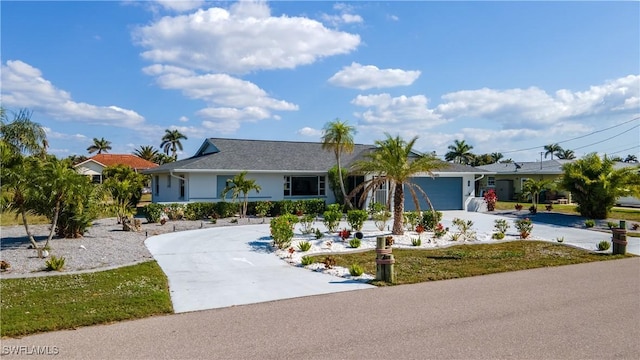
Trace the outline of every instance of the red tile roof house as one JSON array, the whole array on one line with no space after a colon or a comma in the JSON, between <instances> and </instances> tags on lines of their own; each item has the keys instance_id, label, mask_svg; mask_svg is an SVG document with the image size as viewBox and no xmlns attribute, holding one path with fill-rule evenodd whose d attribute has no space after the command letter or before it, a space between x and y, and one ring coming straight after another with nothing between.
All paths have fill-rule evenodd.
<instances>
[{"instance_id":1,"label":"red tile roof house","mask_svg":"<svg viewBox=\"0 0 640 360\"><path fill-rule=\"evenodd\" d=\"M249 201L320 198L325 199L327 205L336 201L329 186L328 171L336 162L334 152L323 150L321 142L303 142L210 138L205 140L198 151L192 157L163 165L141 172L152 176L152 203L214 202L222 201L221 194L228 180L243 171L247 171L247 179L255 179L262 189L259 193L251 191L249 195ZM434 171L434 178L425 174L416 177L412 180L424 189L437 210L459 210L468 209L475 192L476 180L489 172L468 166L444 163L442 168ZM355 144L353 153L342 155L342 166L347 168L366 153L375 149L375 145ZM346 186L348 191L364 180L364 176L349 176ZM388 189L380 189L374 194L376 202L386 203ZM405 201L405 211L413 210L415 206L407 190ZM428 209L426 202L421 197L420 209Z\"/></svg>"},{"instance_id":2,"label":"red tile roof house","mask_svg":"<svg viewBox=\"0 0 640 360\"><path fill-rule=\"evenodd\" d=\"M158 167L158 164L146 160L134 155L128 154L98 154L76 165L75 166L77 172L91 177L94 183L102 183L103 179L102 174L102 170L106 167L118 165L125 165L130 167L137 172Z\"/></svg>"}]
</instances>

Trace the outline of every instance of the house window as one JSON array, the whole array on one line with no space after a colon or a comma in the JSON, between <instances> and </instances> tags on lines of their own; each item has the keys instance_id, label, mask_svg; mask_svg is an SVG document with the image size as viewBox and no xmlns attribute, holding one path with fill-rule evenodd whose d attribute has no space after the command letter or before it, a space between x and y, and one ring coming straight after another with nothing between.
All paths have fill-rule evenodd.
<instances>
[{"instance_id":1,"label":"house window","mask_svg":"<svg viewBox=\"0 0 640 360\"><path fill-rule=\"evenodd\" d=\"M155 176L155 194L158 195L159 193L159 176Z\"/></svg>"},{"instance_id":2,"label":"house window","mask_svg":"<svg viewBox=\"0 0 640 360\"><path fill-rule=\"evenodd\" d=\"M326 196L326 181L325 176L284 176L284 196Z\"/></svg>"},{"instance_id":3,"label":"house window","mask_svg":"<svg viewBox=\"0 0 640 360\"><path fill-rule=\"evenodd\" d=\"M171 175L168 175L167 178L167 187L170 188L171 186Z\"/></svg>"},{"instance_id":4,"label":"house window","mask_svg":"<svg viewBox=\"0 0 640 360\"><path fill-rule=\"evenodd\" d=\"M185 195L185 182L184 178L182 178L179 180L180 194L180 198L183 199L184 199Z\"/></svg>"},{"instance_id":5,"label":"house window","mask_svg":"<svg viewBox=\"0 0 640 360\"><path fill-rule=\"evenodd\" d=\"M490 186L495 186L495 177L489 176L491 177L487 177L487 185Z\"/></svg>"},{"instance_id":6,"label":"house window","mask_svg":"<svg viewBox=\"0 0 640 360\"><path fill-rule=\"evenodd\" d=\"M91 177L92 183L97 184L98 184L102 182L101 175L92 175L92 179Z\"/></svg>"}]
</instances>

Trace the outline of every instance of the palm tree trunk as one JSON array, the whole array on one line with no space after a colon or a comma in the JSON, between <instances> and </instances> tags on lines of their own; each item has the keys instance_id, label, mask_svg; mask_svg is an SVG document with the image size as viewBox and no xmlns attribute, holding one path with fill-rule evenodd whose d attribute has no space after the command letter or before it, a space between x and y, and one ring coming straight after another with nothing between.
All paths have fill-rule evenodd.
<instances>
[{"instance_id":1,"label":"palm tree trunk","mask_svg":"<svg viewBox=\"0 0 640 360\"><path fill-rule=\"evenodd\" d=\"M50 233L44 246L45 249L47 247L54 234L57 223L59 217L60 209L60 203L58 202L55 209L51 225Z\"/></svg>"},{"instance_id":2,"label":"palm tree trunk","mask_svg":"<svg viewBox=\"0 0 640 360\"><path fill-rule=\"evenodd\" d=\"M403 235L404 231L403 222L404 200L404 193L402 184L397 184L396 182L394 192L394 220L392 232L393 235Z\"/></svg>"},{"instance_id":3,"label":"palm tree trunk","mask_svg":"<svg viewBox=\"0 0 640 360\"><path fill-rule=\"evenodd\" d=\"M338 152L336 152L337 163L338 169L338 173L341 190L343 196L344 204L348 206L349 209L352 209L353 207L350 201L347 196L343 180L341 163L340 160L340 156Z\"/></svg>"},{"instance_id":4,"label":"palm tree trunk","mask_svg":"<svg viewBox=\"0 0 640 360\"><path fill-rule=\"evenodd\" d=\"M37 244L32 234L31 234L27 219L26 212L26 211L23 206L20 210L20 211L28 238L34 248L34 249L38 249Z\"/></svg>"}]
</instances>

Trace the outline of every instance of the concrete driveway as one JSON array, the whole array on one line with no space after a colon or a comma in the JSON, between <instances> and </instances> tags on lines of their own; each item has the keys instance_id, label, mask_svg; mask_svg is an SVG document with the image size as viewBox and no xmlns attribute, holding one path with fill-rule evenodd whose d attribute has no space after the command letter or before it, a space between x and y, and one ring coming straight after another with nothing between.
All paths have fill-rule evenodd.
<instances>
[{"instance_id":1,"label":"concrete driveway","mask_svg":"<svg viewBox=\"0 0 640 360\"><path fill-rule=\"evenodd\" d=\"M307 270L289 265L274 255L269 248L270 241L268 224L226 227L170 233L149 238L144 242L163 270L168 278L174 311L178 313L314 295L354 290L374 288L372 286L359 282Z\"/></svg>"}]
</instances>

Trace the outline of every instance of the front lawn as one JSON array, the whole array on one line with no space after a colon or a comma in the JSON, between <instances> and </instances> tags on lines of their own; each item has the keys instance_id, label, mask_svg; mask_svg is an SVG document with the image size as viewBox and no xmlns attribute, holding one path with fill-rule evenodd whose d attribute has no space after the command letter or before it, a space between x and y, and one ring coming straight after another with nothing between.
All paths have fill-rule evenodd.
<instances>
[{"instance_id":1,"label":"front lawn","mask_svg":"<svg viewBox=\"0 0 640 360\"><path fill-rule=\"evenodd\" d=\"M424 250L402 249L394 249L393 254L396 260L395 269L398 284L406 284L449 279L536 268L626 258L634 255L616 255L596 253L564 245L540 241L526 241L513 241L494 244L477 244L461 245L445 248ZM375 275L376 271L375 259L376 255L375 251L368 252L333 255L337 266L348 268L353 264L357 264L363 267L366 273ZM323 262L326 256L313 257L315 262ZM374 282L374 285L384 285L384 283Z\"/></svg>"},{"instance_id":2,"label":"front lawn","mask_svg":"<svg viewBox=\"0 0 640 360\"><path fill-rule=\"evenodd\" d=\"M608 218L610 219L623 220L635 222L640 222L640 209L632 208L614 207L609 214ZM553 204L552 212L574 215L580 215L576 210L577 205L573 204ZM496 204L496 210L514 210L515 202L498 201ZM531 203L522 202L523 207L523 211L526 211L531 205ZM545 204L538 204L538 211L541 212L545 211Z\"/></svg>"},{"instance_id":3,"label":"front lawn","mask_svg":"<svg viewBox=\"0 0 640 360\"><path fill-rule=\"evenodd\" d=\"M2 295L0 301L0 336L20 336L40 332L75 328L81 326L101 324L130 319L142 318L160 314L173 313L172 305L168 288L167 278L155 260L139 264L106 271L90 273L0 280Z\"/></svg>"}]
</instances>

